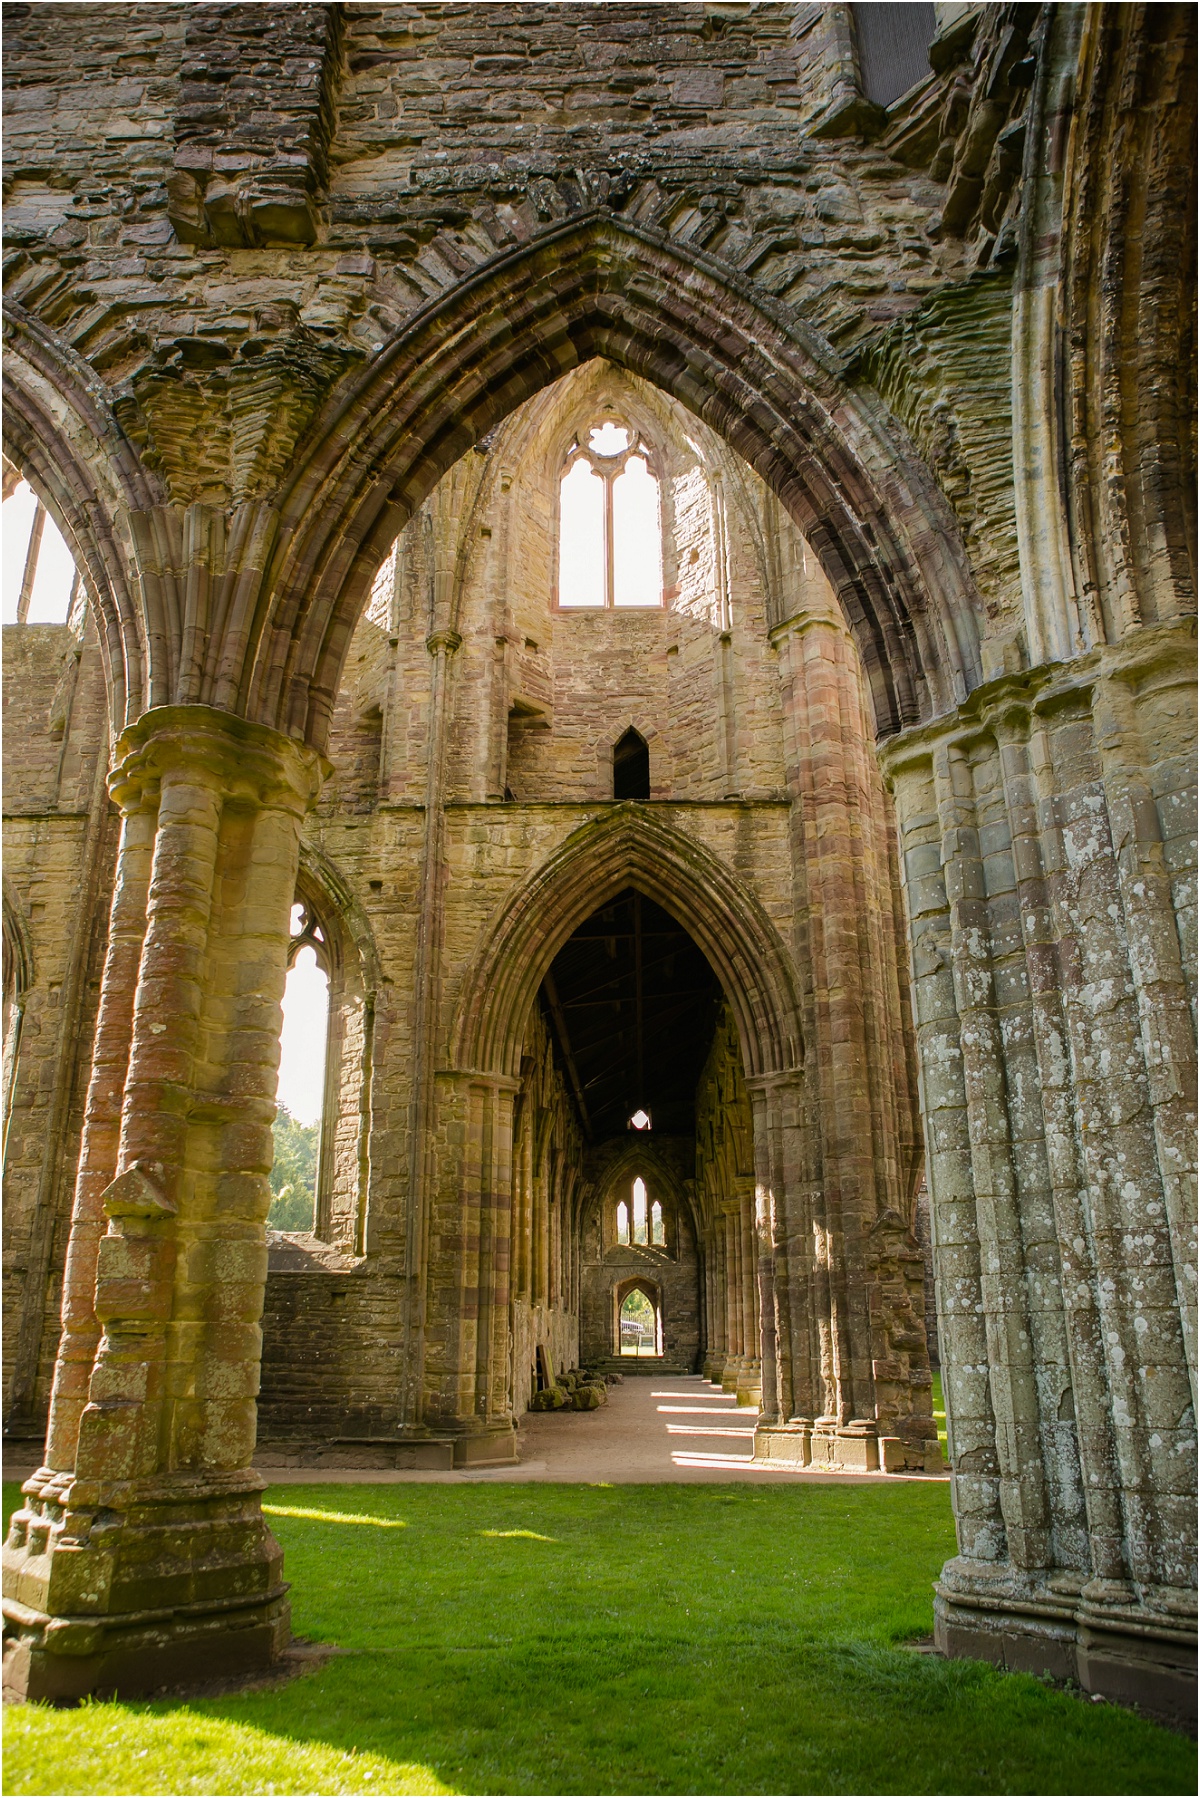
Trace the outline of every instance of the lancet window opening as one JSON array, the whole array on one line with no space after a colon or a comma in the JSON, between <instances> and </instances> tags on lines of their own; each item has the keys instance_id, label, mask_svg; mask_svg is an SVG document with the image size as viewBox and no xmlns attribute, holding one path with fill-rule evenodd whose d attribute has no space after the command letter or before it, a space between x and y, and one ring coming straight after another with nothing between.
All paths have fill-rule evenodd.
<instances>
[{"instance_id":1,"label":"lancet window opening","mask_svg":"<svg viewBox=\"0 0 1200 1798\"><path fill-rule=\"evenodd\" d=\"M645 1181L640 1175L633 1179L629 1200L622 1198L616 1206L616 1223L617 1243L622 1246L666 1246L665 1219L662 1203L657 1199L650 1201Z\"/></svg>"},{"instance_id":2,"label":"lancet window opening","mask_svg":"<svg viewBox=\"0 0 1200 1798\"><path fill-rule=\"evenodd\" d=\"M575 438L568 453L560 483L558 581L558 606L563 609L606 609L662 607L663 601L663 557L660 483L651 449L633 428L610 418L592 426Z\"/></svg>"},{"instance_id":3,"label":"lancet window opening","mask_svg":"<svg viewBox=\"0 0 1200 1798\"><path fill-rule=\"evenodd\" d=\"M26 935L6 891L3 901L3 1058L2 1097L0 1101L0 1169L7 1167L7 1150L24 1016L29 989L32 984L32 956Z\"/></svg>"},{"instance_id":4,"label":"lancet window opening","mask_svg":"<svg viewBox=\"0 0 1200 1798\"><path fill-rule=\"evenodd\" d=\"M83 593L81 578L71 551L49 512L25 480L13 480L14 469L6 463L5 494L0 518L3 526L3 623L8 624L74 624Z\"/></svg>"},{"instance_id":5,"label":"lancet window opening","mask_svg":"<svg viewBox=\"0 0 1200 1798\"><path fill-rule=\"evenodd\" d=\"M272 1189L268 1226L287 1234L319 1230L329 1171L329 1042L331 1018L331 970L327 937L312 906L299 898L292 908L287 977L285 986Z\"/></svg>"}]
</instances>

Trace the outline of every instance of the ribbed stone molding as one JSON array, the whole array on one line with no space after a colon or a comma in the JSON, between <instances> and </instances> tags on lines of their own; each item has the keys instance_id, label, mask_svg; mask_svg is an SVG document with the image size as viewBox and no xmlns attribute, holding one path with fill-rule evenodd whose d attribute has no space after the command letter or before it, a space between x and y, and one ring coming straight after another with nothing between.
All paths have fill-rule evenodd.
<instances>
[{"instance_id":1,"label":"ribbed stone molding","mask_svg":"<svg viewBox=\"0 0 1200 1798\"><path fill-rule=\"evenodd\" d=\"M5 1684L17 1696L52 1699L144 1690L192 1676L211 1677L271 1662L288 1642L288 1612L280 1551L260 1515L261 1476L252 1471L266 1262L265 1228L286 949L302 821L322 778L317 754L271 730L198 705L151 710L119 738L110 784L123 824L66 1272L63 1324L44 1465L27 1483L4 1550Z\"/></svg>"},{"instance_id":2,"label":"ribbed stone molding","mask_svg":"<svg viewBox=\"0 0 1200 1798\"><path fill-rule=\"evenodd\" d=\"M938 1586L937 1637L947 1651L1076 1678L1088 1689L1169 1715L1195 1711L1195 1234L1194 633L1190 626L1145 630L1086 657L988 683L951 719L905 734L883 754L897 802L911 933L938 1304L959 1548Z\"/></svg>"}]
</instances>

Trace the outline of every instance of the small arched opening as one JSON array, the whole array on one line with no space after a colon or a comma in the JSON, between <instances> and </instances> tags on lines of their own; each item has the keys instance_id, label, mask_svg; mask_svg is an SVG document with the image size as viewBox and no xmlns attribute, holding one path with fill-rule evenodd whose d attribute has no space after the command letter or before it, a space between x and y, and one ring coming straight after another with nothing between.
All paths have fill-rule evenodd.
<instances>
[{"instance_id":1,"label":"small arched opening","mask_svg":"<svg viewBox=\"0 0 1200 1798\"><path fill-rule=\"evenodd\" d=\"M635 728L629 727L615 744L613 750L613 797L618 800L647 800L651 797L649 749L645 739Z\"/></svg>"},{"instance_id":2,"label":"small arched opening","mask_svg":"<svg viewBox=\"0 0 1200 1798\"><path fill-rule=\"evenodd\" d=\"M646 1277L640 1275L617 1286L615 1293L615 1322L614 1353L623 1359L661 1359L663 1352L663 1317L660 1287Z\"/></svg>"}]
</instances>

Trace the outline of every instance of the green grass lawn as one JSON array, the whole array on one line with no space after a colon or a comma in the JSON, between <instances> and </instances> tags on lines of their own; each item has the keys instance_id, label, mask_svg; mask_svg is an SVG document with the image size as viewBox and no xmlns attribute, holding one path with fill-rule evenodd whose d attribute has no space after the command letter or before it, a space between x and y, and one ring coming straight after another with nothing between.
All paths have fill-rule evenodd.
<instances>
[{"instance_id":1,"label":"green grass lawn","mask_svg":"<svg viewBox=\"0 0 1200 1798\"><path fill-rule=\"evenodd\" d=\"M69 1712L30 1706L8 1711L6 1793L146 1793L1192 1793L1195 1757L1189 1743L1130 1714L973 1663L945 1663L896 1645L932 1629L931 1582L954 1545L947 1485L900 1482L870 1486L290 1486L267 1494L273 1525L286 1550L297 1633L336 1644L345 1652L283 1688L213 1701L92 1704Z\"/></svg>"},{"instance_id":2,"label":"green grass lawn","mask_svg":"<svg viewBox=\"0 0 1200 1798\"><path fill-rule=\"evenodd\" d=\"M932 1412L934 1421L938 1431L938 1437L944 1459L948 1459L948 1440L946 1420L945 1402L943 1392L941 1371L935 1368L932 1372Z\"/></svg>"}]
</instances>

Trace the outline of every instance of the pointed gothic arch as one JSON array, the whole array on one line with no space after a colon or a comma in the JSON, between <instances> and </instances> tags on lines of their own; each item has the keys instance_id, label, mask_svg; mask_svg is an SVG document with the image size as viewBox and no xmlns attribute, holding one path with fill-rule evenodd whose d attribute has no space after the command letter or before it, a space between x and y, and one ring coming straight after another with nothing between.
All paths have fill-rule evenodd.
<instances>
[{"instance_id":1,"label":"pointed gothic arch","mask_svg":"<svg viewBox=\"0 0 1200 1798\"><path fill-rule=\"evenodd\" d=\"M799 1006L787 953L763 907L709 850L628 802L578 829L508 902L490 926L464 986L450 1048L451 1066L458 1071L516 1077L529 1009L555 954L581 922L623 889L633 885L677 918L706 955L733 1008L748 1076L796 1072L802 1064L802 1037Z\"/></svg>"},{"instance_id":2,"label":"pointed gothic arch","mask_svg":"<svg viewBox=\"0 0 1200 1798\"><path fill-rule=\"evenodd\" d=\"M588 1190L581 1214L585 1218L601 1212L614 1203L619 1192L628 1187L636 1176L649 1177L659 1192L666 1195L678 1215L685 1216L693 1232L698 1232L698 1220L693 1196L668 1159L658 1151L653 1139L635 1138L612 1155Z\"/></svg>"},{"instance_id":3,"label":"pointed gothic arch","mask_svg":"<svg viewBox=\"0 0 1200 1798\"><path fill-rule=\"evenodd\" d=\"M147 472L117 418L104 385L87 363L17 302L4 301L5 346L4 453L46 507L73 553L96 617L114 733L121 730L152 705L169 703L172 696L172 653L178 637L162 504L163 494Z\"/></svg>"},{"instance_id":4,"label":"pointed gothic arch","mask_svg":"<svg viewBox=\"0 0 1200 1798\"><path fill-rule=\"evenodd\" d=\"M725 264L602 209L579 215L492 259L414 314L366 366L335 386L297 451L289 484L272 495L245 500L231 516L201 504L182 517L140 455L102 382L70 347L16 304L6 306L10 349L6 442L76 551L99 610L115 727L158 705L206 704L324 746L345 653L377 570L396 536L445 472L510 413L569 370L600 356L662 389L711 425L773 489L819 558L861 652L879 736L951 708L979 682L979 598L949 505L903 429L868 389L851 381L832 350Z\"/></svg>"},{"instance_id":5,"label":"pointed gothic arch","mask_svg":"<svg viewBox=\"0 0 1200 1798\"><path fill-rule=\"evenodd\" d=\"M820 559L860 648L880 736L950 707L980 680L977 595L950 508L900 426L867 391L851 383L828 347L725 266L603 210L575 217L485 264L414 315L371 362L336 388L307 436L312 448L281 499L280 528L270 573L271 613L256 616L241 672L228 665L221 680L237 684L235 708L319 744L326 732L341 665L371 579L392 542L446 470L516 408L572 368L602 356L673 395L726 439L776 492Z\"/></svg>"}]
</instances>

